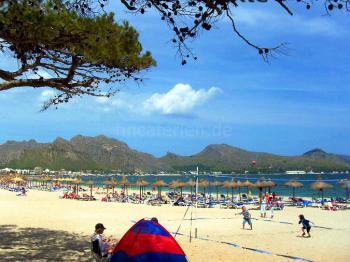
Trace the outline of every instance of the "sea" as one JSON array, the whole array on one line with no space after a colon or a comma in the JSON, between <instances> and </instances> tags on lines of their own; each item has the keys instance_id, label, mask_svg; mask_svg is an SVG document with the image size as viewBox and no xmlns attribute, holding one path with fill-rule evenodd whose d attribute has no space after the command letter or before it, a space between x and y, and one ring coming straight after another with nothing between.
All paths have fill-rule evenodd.
<instances>
[{"instance_id":1,"label":"sea","mask_svg":"<svg viewBox=\"0 0 350 262\"><path fill-rule=\"evenodd\" d=\"M294 189L296 197L320 197L320 191L311 188L312 183L320 180L325 182L331 184L334 188L324 189L324 196L330 198L340 197L344 198L346 195L346 189L339 186L339 181L343 179L350 179L350 174L335 174L305 174L301 175L273 174L232 174L210 175L198 175L199 180L205 179L211 183L215 181L236 180L244 181L248 179L250 182L254 183L258 180L270 180L275 182L278 185L270 189L278 195L283 196L292 196L292 188L288 187L284 185L287 181L296 180L304 184L303 187ZM146 191L152 191L152 185L157 179L161 179L168 183L174 180L178 180L186 182L190 179L196 180L196 175L160 175L127 175L128 180L131 184L136 182L141 177L150 184L146 187ZM112 178L116 179L118 181L122 180L120 175L111 175L100 175L96 176L92 175L88 176L83 176L81 180L85 181L92 180L96 182L96 187L103 187L103 182ZM255 195L259 195L259 190L256 188L246 188L245 187L241 188L241 193L251 193ZM217 188L213 186L208 186L210 187L205 189L206 193L216 195ZM219 194L231 194L231 189L228 190L222 187L219 187ZM182 191L190 191L190 187L184 187ZM173 189L169 189L167 188L163 188L163 192L168 190L173 192ZM199 187L199 192L204 192L203 188ZM238 194L238 189L234 189L234 194ZM269 190L265 188L266 192ZM137 189L136 185L134 188Z\"/></svg>"}]
</instances>

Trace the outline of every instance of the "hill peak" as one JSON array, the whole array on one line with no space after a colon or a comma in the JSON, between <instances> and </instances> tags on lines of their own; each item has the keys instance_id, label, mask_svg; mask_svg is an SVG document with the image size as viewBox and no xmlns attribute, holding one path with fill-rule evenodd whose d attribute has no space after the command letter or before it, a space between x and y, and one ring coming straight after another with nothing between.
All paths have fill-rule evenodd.
<instances>
[{"instance_id":1,"label":"hill peak","mask_svg":"<svg viewBox=\"0 0 350 262\"><path fill-rule=\"evenodd\" d=\"M304 153L303 156L308 156L323 155L328 155L328 153L323 150L319 148L314 148L316 149L313 149Z\"/></svg>"}]
</instances>

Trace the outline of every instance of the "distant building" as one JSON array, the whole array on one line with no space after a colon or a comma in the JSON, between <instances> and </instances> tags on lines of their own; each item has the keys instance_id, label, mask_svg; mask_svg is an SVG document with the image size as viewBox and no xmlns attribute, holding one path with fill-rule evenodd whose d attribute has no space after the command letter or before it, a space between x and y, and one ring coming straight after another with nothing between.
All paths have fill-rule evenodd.
<instances>
[{"instance_id":1,"label":"distant building","mask_svg":"<svg viewBox=\"0 0 350 262\"><path fill-rule=\"evenodd\" d=\"M286 171L285 173L288 175L295 175L306 174L306 172L301 170L295 170L291 171Z\"/></svg>"}]
</instances>

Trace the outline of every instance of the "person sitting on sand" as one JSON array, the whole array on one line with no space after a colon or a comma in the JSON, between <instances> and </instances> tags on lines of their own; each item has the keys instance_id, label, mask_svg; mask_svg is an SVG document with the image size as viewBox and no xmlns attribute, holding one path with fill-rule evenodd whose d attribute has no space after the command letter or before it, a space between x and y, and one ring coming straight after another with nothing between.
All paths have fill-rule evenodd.
<instances>
[{"instance_id":1,"label":"person sitting on sand","mask_svg":"<svg viewBox=\"0 0 350 262\"><path fill-rule=\"evenodd\" d=\"M311 227L310 223L314 224L312 223L314 222L308 221L310 220L305 219L304 215L300 214L302 215L299 215L299 223L297 224L302 224L303 228L302 226L302 233L303 231L302 235L304 238L305 234L305 229L308 235L308 237L311 237L310 233Z\"/></svg>"},{"instance_id":2,"label":"person sitting on sand","mask_svg":"<svg viewBox=\"0 0 350 262\"><path fill-rule=\"evenodd\" d=\"M99 223L95 225L95 231L93 235L91 237L91 248L93 257L96 262L107 262L109 259L108 254L109 244L104 241L102 235L105 229L106 229L102 223Z\"/></svg>"},{"instance_id":3,"label":"person sitting on sand","mask_svg":"<svg viewBox=\"0 0 350 262\"><path fill-rule=\"evenodd\" d=\"M245 229L245 225L247 222L250 226L250 230L252 230L251 214L249 212L245 206L242 206L242 212L235 214L236 215L241 215L239 214L243 215L243 221L242 228L243 230Z\"/></svg>"},{"instance_id":4,"label":"person sitting on sand","mask_svg":"<svg viewBox=\"0 0 350 262\"><path fill-rule=\"evenodd\" d=\"M159 223L157 218L156 217L152 217L150 220L156 223Z\"/></svg>"}]
</instances>

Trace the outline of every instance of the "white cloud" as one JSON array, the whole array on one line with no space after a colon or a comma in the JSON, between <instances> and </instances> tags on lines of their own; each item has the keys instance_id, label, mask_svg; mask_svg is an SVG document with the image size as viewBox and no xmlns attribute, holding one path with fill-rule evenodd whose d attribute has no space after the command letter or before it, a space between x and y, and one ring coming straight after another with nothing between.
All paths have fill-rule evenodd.
<instances>
[{"instance_id":1,"label":"white cloud","mask_svg":"<svg viewBox=\"0 0 350 262\"><path fill-rule=\"evenodd\" d=\"M339 36L348 33L346 29L339 23L331 17L325 16L319 17L305 16L297 14L290 16L282 12L271 11L271 8L265 9L240 8L240 9L235 10L234 17L237 22L237 26L244 25L262 30L272 31L276 34L276 31L291 32L306 35L336 36Z\"/></svg>"},{"instance_id":2,"label":"white cloud","mask_svg":"<svg viewBox=\"0 0 350 262\"><path fill-rule=\"evenodd\" d=\"M159 112L163 114L169 114L184 113L188 112L197 106L204 103L218 93L220 89L216 87L212 87L207 90L203 89L195 90L188 84L178 83L171 89L166 93L156 93L144 101L143 105L146 110L150 112Z\"/></svg>"}]
</instances>

